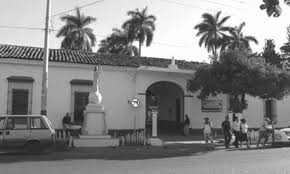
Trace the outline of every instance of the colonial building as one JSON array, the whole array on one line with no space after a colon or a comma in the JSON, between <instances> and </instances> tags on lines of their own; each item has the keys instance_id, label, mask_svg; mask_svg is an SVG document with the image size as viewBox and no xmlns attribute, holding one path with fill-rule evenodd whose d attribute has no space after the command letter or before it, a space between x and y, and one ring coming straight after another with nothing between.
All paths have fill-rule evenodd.
<instances>
[{"instance_id":1,"label":"colonial building","mask_svg":"<svg viewBox=\"0 0 290 174\"><path fill-rule=\"evenodd\" d=\"M77 51L55 49L51 49L49 55L48 94L47 115L57 129L62 127L61 120L68 111L74 123L81 123L83 119L83 111L88 101L88 97L92 84L94 66L101 65L102 69L99 86L103 97L103 104L105 107L107 125L109 130L122 130L143 129L150 126L151 122L150 115L150 107L157 105L159 109L158 118L158 130L160 133L165 132L176 132L180 131L180 126L184 119L184 115L187 114L191 121L190 128L198 130L203 127L203 117L210 117L213 123L214 127L219 128L228 110L228 99L227 95L220 95L216 97L211 97L202 101L193 94L186 90L187 80L193 76L195 71L201 64L196 62L192 62L170 59L153 58L145 57L134 57L115 55L107 55ZM0 45L0 114L40 114L42 70L42 58L43 52L42 48L10 45ZM272 101L265 101L258 99L247 97L249 108L243 113L250 127L258 127L267 111L274 115L278 115L278 126L287 126L290 119L288 115L290 101L287 99L280 102ZM138 107L133 107L130 103L133 98L136 98L140 103Z\"/></svg>"}]
</instances>

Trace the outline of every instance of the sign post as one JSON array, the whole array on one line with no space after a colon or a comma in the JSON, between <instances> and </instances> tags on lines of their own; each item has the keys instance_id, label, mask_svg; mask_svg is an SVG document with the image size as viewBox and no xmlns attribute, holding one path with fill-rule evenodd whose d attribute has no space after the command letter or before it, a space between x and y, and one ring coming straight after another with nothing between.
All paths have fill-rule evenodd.
<instances>
[{"instance_id":1,"label":"sign post","mask_svg":"<svg viewBox=\"0 0 290 174\"><path fill-rule=\"evenodd\" d=\"M131 105L134 109L134 135L136 131L136 121L137 113L136 115L137 110L138 106L139 108L140 102L137 98L133 98L130 103Z\"/></svg>"}]
</instances>

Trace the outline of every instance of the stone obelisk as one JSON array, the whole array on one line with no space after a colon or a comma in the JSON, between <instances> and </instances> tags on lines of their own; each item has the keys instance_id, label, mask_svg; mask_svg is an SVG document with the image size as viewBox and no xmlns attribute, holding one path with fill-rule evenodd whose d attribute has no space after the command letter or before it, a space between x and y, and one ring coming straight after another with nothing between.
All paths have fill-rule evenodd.
<instances>
[{"instance_id":1,"label":"stone obelisk","mask_svg":"<svg viewBox=\"0 0 290 174\"><path fill-rule=\"evenodd\" d=\"M90 92L89 97L89 102L84 112L83 135L103 135L107 134L106 127L105 117L104 106L100 104L102 100L102 96L99 90L99 78L101 71L100 67L99 66L95 67L94 72L93 86Z\"/></svg>"},{"instance_id":2,"label":"stone obelisk","mask_svg":"<svg viewBox=\"0 0 290 174\"><path fill-rule=\"evenodd\" d=\"M82 128L82 135L80 135L80 138L74 140L74 145L77 147L98 147L115 146L119 146L119 139L113 138L109 135L108 134L105 114L104 107L101 103L102 99L102 96L99 89L99 78L101 71L101 70L100 66L98 66L94 68L93 80L93 85L89 95L89 103L88 103L84 112L84 120Z\"/></svg>"}]
</instances>

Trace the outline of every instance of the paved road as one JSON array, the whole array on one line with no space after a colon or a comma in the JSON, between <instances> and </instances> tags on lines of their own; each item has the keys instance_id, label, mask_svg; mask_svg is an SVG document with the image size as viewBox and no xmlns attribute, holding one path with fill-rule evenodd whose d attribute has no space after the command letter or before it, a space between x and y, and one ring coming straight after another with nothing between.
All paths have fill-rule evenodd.
<instances>
[{"instance_id":1,"label":"paved road","mask_svg":"<svg viewBox=\"0 0 290 174\"><path fill-rule=\"evenodd\" d=\"M0 155L0 174L32 174L36 173L47 174L122 174L176 174L196 174L246 174L290 174L290 148L263 149L241 150L229 150L221 149L214 151L202 152L195 150L190 146L183 147L162 149L164 148L153 148L149 149L145 148L137 149L136 148L122 149L75 150L71 152L58 152L46 155L34 155L4 154Z\"/></svg>"}]
</instances>

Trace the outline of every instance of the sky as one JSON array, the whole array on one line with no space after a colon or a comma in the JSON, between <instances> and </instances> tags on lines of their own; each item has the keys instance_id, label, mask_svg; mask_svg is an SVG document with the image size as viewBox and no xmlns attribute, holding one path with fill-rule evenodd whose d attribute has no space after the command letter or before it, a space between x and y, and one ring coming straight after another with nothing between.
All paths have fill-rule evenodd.
<instances>
[{"instance_id":1,"label":"sky","mask_svg":"<svg viewBox=\"0 0 290 174\"><path fill-rule=\"evenodd\" d=\"M195 36L197 31L193 29L195 25L202 21L201 15L206 12L214 14L218 11L222 11L222 17L229 15L231 18L224 24L230 26L237 26L242 22L247 22L243 30L244 35L251 35L256 37L260 41L258 45L250 44L254 52L262 52L265 39L274 39L277 52L286 40L286 27L290 25L290 7L281 4L283 11L279 18L267 17L266 12L259 9L262 0L101 0L100 2L93 5L82 8L81 12L88 16L92 16L97 18L96 22L88 26L94 30L98 43L107 36L112 33L112 28L120 28L123 22L130 18L126 15L128 11L148 7L148 14L152 14L157 17L156 24L156 30L154 34L153 42L150 47L142 47L142 56L152 57L169 58L173 56L177 59L202 62L209 62L208 58L209 54L204 47L199 47L198 43L199 38ZM46 0L1 0L0 5L0 44L7 44L27 46L43 47L44 43L44 34L43 30L37 29L22 29L6 28L6 26L15 27L44 28L45 24ZM53 16L56 14L73 9L78 6L83 6L99 0L51 0L51 26L54 30L58 30L64 24L60 19L61 15ZM55 38L56 31L50 32L50 48L59 48L63 38ZM97 51L99 47L95 46L92 50ZM68 14L75 14L75 10Z\"/></svg>"}]
</instances>

